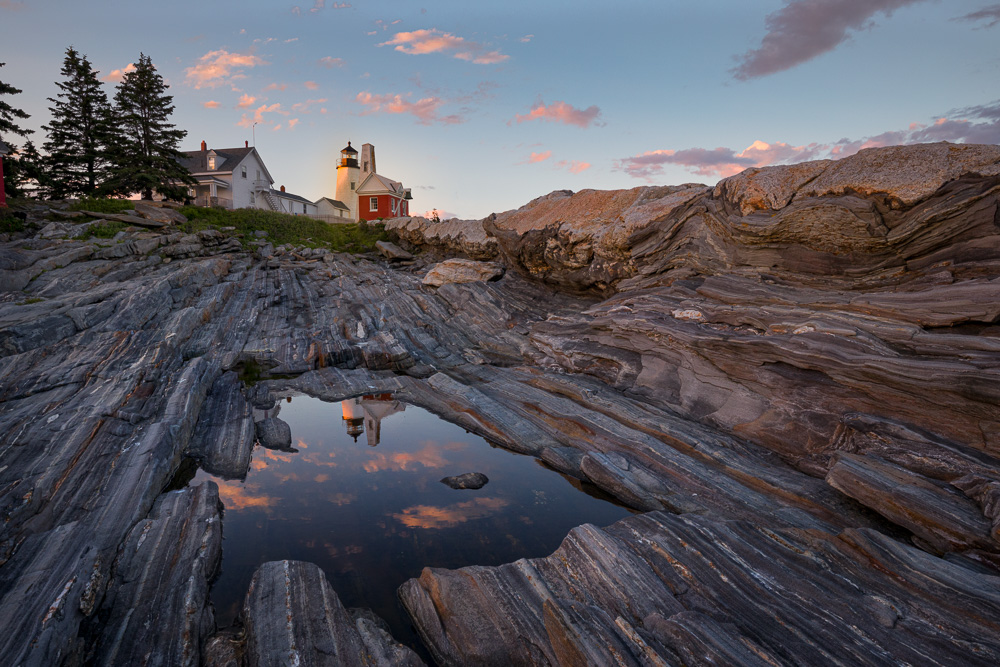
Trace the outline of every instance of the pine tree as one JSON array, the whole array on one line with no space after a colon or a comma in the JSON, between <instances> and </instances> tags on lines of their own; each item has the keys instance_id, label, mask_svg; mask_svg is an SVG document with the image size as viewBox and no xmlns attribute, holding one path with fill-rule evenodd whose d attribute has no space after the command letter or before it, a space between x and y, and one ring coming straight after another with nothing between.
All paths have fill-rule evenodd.
<instances>
[{"instance_id":1,"label":"pine tree","mask_svg":"<svg viewBox=\"0 0 1000 667\"><path fill-rule=\"evenodd\" d=\"M195 185L196 181L179 161L182 155L178 148L187 131L177 129L168 120L174 109L171 96L166 94L167 87L148 56L141 53L134 70L126 73L117 88L115 96L115 113L118 125L118 133L112 147L112 175L106 188L108 192L121 195L139 193L146 199L151 199L154 191L170 199L184 199L187 193L186 185Z\"/></svg>"},{"instance_id":2,"label":"pine tree","mask_svg":"<svg viewBox=\"0 0 1000 667\"><path fill-rule=\"evenodd\" d=\"M22 196L41 197L48 191L48 180L42 156L38 152L32 141L28 140L23 149L19 151L16 160L18 175L17 187Z\"/></svg>"},{"instance_id":3,"label":"pine tree","mask_svg":"<svg viewBox=\"0 0 1000 667\"><path fill-rule=\"evenodd\" d=\"M7 135L18 135L24 137L33 132L33 130L23 128L15 124L15 119L27 119L31 116L20 109L13 107L0 99L0 140L4 140ZM0 80L0 95L14 95L19 94L23 91L1 81ZM0 67L5 66L5 63L0 63Z\"/></svg>"},{"instance_id":4,"label":"pine tree","mask_svg":"<svg viewBox=\"0 0 1000 667\"><path fill-rule=\"evenodd\" d=\"M61 71L65 81L55 83L61 91L56 98L47 98L55 105L49 108L53 120L44 127L48 133L48 138L43 147L47 153L46 162L51 182L51 196L56 199L74 195L92 196L107 177L107 146L111 124L110 106L104 89L86 56L69 47Z\"/></svg>"}]
</instances>

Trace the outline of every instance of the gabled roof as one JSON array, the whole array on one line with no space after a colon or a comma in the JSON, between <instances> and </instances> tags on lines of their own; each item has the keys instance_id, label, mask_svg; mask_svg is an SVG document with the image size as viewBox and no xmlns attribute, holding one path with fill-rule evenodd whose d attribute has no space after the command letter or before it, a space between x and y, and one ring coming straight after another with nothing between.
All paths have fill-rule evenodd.
<instances>
[{"instance_id":1,"label":"gabled roof","mask_svg":"<svg viewBox=\"0 0 1000 667\"><path fill-rule=\"evenodd\" d=\"M362 182L357 189L358 194L382 194L386 193L401 197L404 196L405 191L401 183L390 179L376 173L370 173Z\"/></svg>"},{"instance_id":2,"label":"gabled roof","mask_svg":"<svg viewBox=\"0 0 1000 667\"><path fill-rule=\"evenodd\" d=\"M276 190L272 189L270 194L280 197L308 204L313 204L313 202L301 196L290 193L286 191Z\"/></svg>"},{"instance_id":3,"label":"gabled roof","mask_svg":"<svg viewBox=\"0 0 1000 667\"><path fill-rule=\"evenodd\" d=\"M231 173L241 164L248 155L254 153L269 181L274 182L262 159L254 147L240 147L236 148L226 148L190 151L181 152L183 156L180 161L192 174L205 173ZM215 170L208 170L208 156L212 153L223 160L218 162Z\"/></svg>"},{"instance_id":4,"label":"gabled roof","mask_svg":"<svg viewBox=\"0 0 1000 667\"><path fill-rule=\"evenodd\" d=\"M327 201L335 208L347 211L350 211L350 208L341 201L332 199L328 197L323 197L318 200L314 203L318 206L321 201Z\"/></svg>"}]
</instances>

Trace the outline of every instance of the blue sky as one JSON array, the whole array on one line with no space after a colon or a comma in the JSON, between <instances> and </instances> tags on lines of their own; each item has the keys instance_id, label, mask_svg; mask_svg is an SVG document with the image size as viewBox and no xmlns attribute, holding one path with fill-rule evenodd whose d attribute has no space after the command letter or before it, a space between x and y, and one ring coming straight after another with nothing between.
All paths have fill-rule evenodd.
<instances>
[{"instance_id":1,"label":"blue sky","mask_svg":"<svg viewBox=\"0 0 1000 667\"><path fill-rule=\"evenodd\" d=\"M648 184L710 183L746 167L848 155L865 146L941 140L1000 143L1000 4L984 0L669 0L460 2L448 0L323 1L190 0L0 0L0 79L24 90L7 101L27 111L39 146L65 50L70 45L87 55L113 94L114 75L146 52L172 88L177 126L189 132L183 148L240 146L253 140L277 183L311 200L335 194L335 159L346 142L375 144L379 172L413 189L412 211L438 210L467 219L514 208L555 189L616 189Z\"/></svg>"}]
</instances>

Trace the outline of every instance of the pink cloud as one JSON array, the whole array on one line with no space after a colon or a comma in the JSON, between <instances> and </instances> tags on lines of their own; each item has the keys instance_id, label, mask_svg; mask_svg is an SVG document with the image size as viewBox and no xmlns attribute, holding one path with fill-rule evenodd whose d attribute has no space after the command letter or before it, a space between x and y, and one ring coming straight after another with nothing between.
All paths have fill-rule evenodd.
<instances>
[{"instance_id":1,"label":"pink cloud","mask_svg":"<svg viewBox=\"0 0 1000 667\"><path fill-rule=\"evenodd\" d=\"M523 43L527 43L531 41L534 37L534 35L532 34L528 34L521 38L520 39L519 41Z\"/></svg>"},{"instance_id":2,"label":"pink cloud","mask_svg":"<svg viewBox=\"0 0 1000 667\"><path fill-rule=\"evenodd\" d=\"M305 88L309 90L315 90L319 89L319 84L314 81L305 81L304 84Z\"/></svg>"},{"instance_id":3,"label":"pink cloud","mask_svg":"<svg viewBox=\"0 0 1000 667\"><path fill-rule=\"evenodd\" d=\"M213 87L238 79L247 77L241 70L269 63L251 53L244 54L230 53L224 50L211 51L200 57L197 64L185 70L187 82L196 88Z\"/></svg>"},{"instance_id":4,"label":"pink cloud","mask_svg":"<svg viewBox=\"0 0 1000 667\"><path fill-rule=\"evenodd\" d=\"M435 122L443 124L458 124L463 122L462 118L456 115L440 116L437 111L448 102L440 97L427 97L414 102L408 101L398 94L373 95L367 92L361 92L356 97L356 101L369 108L362 115L376 113L399 114L410 114L417 118L420 124L429 125Z\"/></svg>"},{"instance_id":5,"label":"pink cloud","mask_svg":"<svg viewBox=\"0 0 1000 667\"><path fill-rule=\"evenodd\" d=\"M946 141L956 143L1000 144L1000 99L992 103L955 110L929 124L909 123L907 130L893 130L860 139L844 138L829 144L814 143L796 146L781 142L769 143L757 140L740 152L722 147L711 150L700 148L655 150L618 160L616 168L634 177L649 181L662 174L666 165L679 165L699 175L722 178L736 174L750 167L761 167L776 164L787 164L818 159L838 159L852 155L863 149L884 146Z\"/></svg>"},{"instance_id":6,"label":"pink cloud","mask_svg":"<svg viewBox=\"0 0 1000 667\"><path fill-rule=\"evenodd\" d=\"M253 105L257 100L257 98L245 93L241 96L236 108L247 108Z\"/></svg>"},{"instance_id":7,"label":"pink cloud","mask_svg":"<svg viewBox=\"0 0 1000 667\"><path fill-rule=\"evenodd\" d=\"M579 126L584 129L597 122L601 111L597 106L592 106L584 110L577 109L561 100L547 106L540 99L527 114L517 114L515 120L519 123L535 120L541 120Z\"/></svg>"},{"instance_id":8,"label":"pink cloud","mask_svg":"<svg viewBox=\"0 0 1000 667\"><path fill-rule=\"evenodd\" d=\"M136 68L134 63L129 63L125 68L112 70L108 75L102 78L103 81L118 83L122 81L126 73L133 72Z\"/></svg>"},{"instance_id":9,"label":"pink cloud","mask_svg":"<svg viewBox=\"0 0 1000 667\"><path fill-rule=\"evenodd\" d=\"M290 119L288 122L288 129L292 129L299 123L299 119L295 118L294 119Z\"/></svg>"},{"instance_id":10,"label":"pink cloud","mask_svg":"<svg viewBox=\"0 0 1000 667\"><path fill-rule=\"evenodd\" d=\"M590 168L592 166L589 162L571 160L573 161L559 161L554 164L560 168L566 168L571 173L580 173Z\"/></svg>"},{"instance_id":11,"label":"pink cloud","mask_svg":"<svg viewBox=\"0 0 1000 667\"><path fill-rule=\"evenodd\" d=\"M220 107L222 105L216 101L207 101L202 104L202 106L207 109L215 109Z\"/></svg>"},{"instance_id":12,"label":"pink cloud","mask_svg":"<svg viewBox=\"0 0 1000 667\"><path fill-rule=\"evenodd\" d=\"M11 0L0 0L0 9L8 10L13 11L19 11L25 8L25 4L23 2L19 2Z\"/></svg>"},{"instance_id":13,"label":"pink cloud","mask_svg":"<svg viewBox=\"0 0 1000 667\"><path fill-rule=\"evenodd\" d=\"M330 56L327 56L322 58L317 62L327 68L344 67L346 63L343 59L339 58L335 58Z\"/></svg>"},{"instance_id":14,"label":"pink cloud","mask_svg":"<svg viewBox=\"0 0 1000 667\"><path fill-rule=\"evenodd\" d=\"M552 154L551 150L550 150L539 153L531 152L529 159L527 161L529 164L541 162L546 160L550 158Z\"/></svg>"},{"instance_id":15,"label":"pink cloud","mask_svg":"<svg viewBox=\"0 0 1000 667\"><path fill-rule=\"evenodd\" d=\"M326 102L328 98L322 98L320 99L310 99L303 102L296 103L292 105L291 110L294 112L309 113L311 107L317 104L321 104Z\"/></svg>"},{"instance_id":16,"label":"pink cloud","mask_svg":"<svg viewBox=\"0 0 1000 667\"><path fill-rule=\"evenodd\" d=\"M442 221L458 217L455 213L449 212L442 209L432 209L425 212L421 214L416 214L422 216L428 219L432 219L434 214L437 213L438 217Z\"/></svg>"},{"instance_id":17,"label":"pink cloud","mask_svg":"<svg viewBox=\"0 0 1000 667\"><path fill-rule=\"evenodd\" d=\"M422 55L434 53L447 53L458 59L469 61L475 64L495 64L506 60L510 57L495 50L489 51L482 45L437 29L423 29L410 32L399 32L390 40L379 44L379 46L394 46L396 51L413 55Z\"/></svg>"},{"instance_id":18,"label":"pink cloud","mask_svg":"<svg viewBox=\"0 0 1000 667\"><path fill-rule=\"evenodd\" d=\"M897 9L924 0L786 0L785 6L764 18L767 32L762 39L760 47L749 51L741 56L739 65L731 71L737 79L746 80L785 71L834 49L849 38L849 31L856 32L870 27L872 17L880 13L889 16Z\"/></svg>"},{"instance_id":19,"label":"pink cloud","mask_svg":"<svg viewBox=\"0 0 1000 667\"><path fill-rule=\"evenodd\" d=\"M287 89L288 85L284 83L279 83L281 84L275 82L268 85L263 89L266 91L284 91Z\"/></svg>"},{"instance_id":20,"label":"pink cloud","mask_svg":"<svg viewBox=\"0 0 1000 667\"><path fill-rule=\"evenodd\" d=\"M281 103L275 103L271 105L262 105L255 110L253 117L249 117L245 112L237 125L241 127L250 128L254 123L261 124L266 124L270 122L264 119L264 114L276 112L281 113Z\"/></svg>"}]
</instances>

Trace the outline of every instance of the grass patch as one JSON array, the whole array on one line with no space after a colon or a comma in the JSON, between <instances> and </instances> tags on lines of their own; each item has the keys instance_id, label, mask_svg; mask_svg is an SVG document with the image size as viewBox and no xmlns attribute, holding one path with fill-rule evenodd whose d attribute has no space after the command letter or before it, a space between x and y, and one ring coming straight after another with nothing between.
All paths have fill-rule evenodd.
<instances>
[{"instance_id":1,"label":"grass patch","mask_svg":"<svg viewBox=\"0 0 1000 667\"><path fill-rule=\"evenodd\" d=\"M189 206L180 210L188 219L188 223L180 226L187 234L210 228L234 227L236 234L241 234L245 243L255 239L254 231L267 231L267 240L275 245L285 244L357 253L374 252L376 241L388 239L382 224L330 224L304 216L296 216L258 209L241 209L229 210Z\"/></svg>"},{"instance_id":2,"label":"grass patch","mask_svg":"<svg viewBox=\"0 0 1000 667\"><path fill-rule=\"evenodd\" d=\"M22 217L15 215L9 206L0 207L0 233L11 233L23 231L24 227L24 221Z\"/></svg>"},{"instance_id":3,"label":"grass patch","mask_svg":"<svg viewBox=\"0 0 1000 667\"><path fill-rule=\"evenodd\" d=\"M17 303L16 305L28 305L38 303L44 301L44 299L39 297L30 297L26 299Z\"/></svg>"},{"instance_id":4,"label":"grass patch","mask_svg":"<svg viewBox=\"0 0 1000 667\"><path fill-rule=\"evenodd\" d=\"M134 209L135 202L130 200L114 199L83 198L71 205L68 210L81 211L89 211L99 213L104 213L117 214Z\"/></svg>"},{"instance_id":5,"label":"grass patch","mask_svg":"<svg viewBox=\"0 0 1000 667\"><path fill-rule=\"evenodd\" d=\"M92 225L75 237L78 240L86 240L92 237L106 239L110 239L128 227L127 223L113 220L108 220L97 224Z\"/></svg>"}]
</instances>

